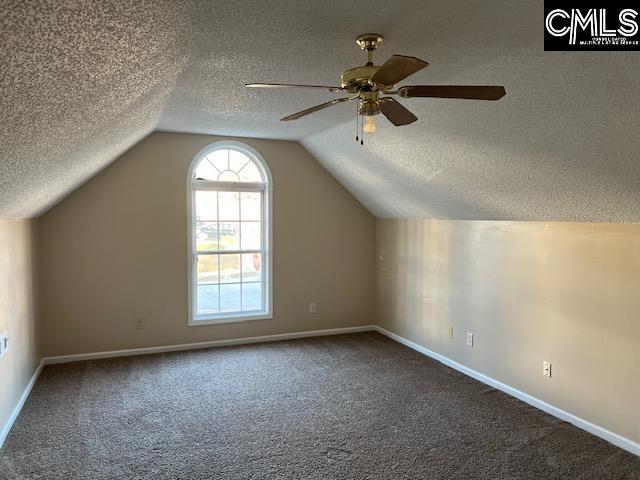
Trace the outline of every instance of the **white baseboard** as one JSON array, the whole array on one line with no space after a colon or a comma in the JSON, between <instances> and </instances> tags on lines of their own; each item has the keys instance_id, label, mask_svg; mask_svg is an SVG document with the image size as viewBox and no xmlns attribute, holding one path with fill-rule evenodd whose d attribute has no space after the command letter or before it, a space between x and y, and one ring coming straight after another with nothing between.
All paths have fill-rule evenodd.
<instances>
[{"instance_id":1,"label":"white baseboard","mask_svg":"<svg viewBox=\"0 0 640 480\"><path fill-rule=\"evenodd\" d=\"M516 389L456 362L379 326L375 326L376 331L402 344L419 352L479 381L504 392L554 416L603 439L633 454L640 456L640 444L556 407L528 394Z\"/></svg>"},{"instance_id":2,"label":"white baseboard","mask_svg":"<svg viewBox=\"0 0 640 480\"><path fill-rule=\"evenodd\" d=\"M45 365L65 363L88 360L127 356L150 354L167 352L202 349L208 348L268 342L309 337L314 337L370 331L375 331L377 326L371 325L363 326L306 331L233 339L161 346L108 351L48 357L43 359Z\"/></svg>"},{"instance_id":3,"label":"white baseboard","mask_svg":"<svg viewBox=\"0 0 640 480\"><path fill-rule=\"evenodd\" d=\"M0 432L0 447L1 449L15 421L19 415L35 383L44 365L44 361L42 359L23 392L17 404L14 408L9 418Z\"/></svg>"}]
</instances>

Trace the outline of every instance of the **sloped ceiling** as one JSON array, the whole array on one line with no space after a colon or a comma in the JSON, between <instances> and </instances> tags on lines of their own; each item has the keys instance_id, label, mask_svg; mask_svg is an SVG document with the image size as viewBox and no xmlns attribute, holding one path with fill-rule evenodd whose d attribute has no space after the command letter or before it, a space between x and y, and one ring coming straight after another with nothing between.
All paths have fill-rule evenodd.
<instances>
[{"instance_id":1,"label":"sloped ceiling","mask_svg":"<svg viewBox=\"0 0 640 480\"><path fill-rule=\"evenodd\" d=\"M374 215L392 217L640 222L640 143L637 132L640 115L640 56L636 53L560 53L543 51L543 1L483 0L320 1L316 2L271 1L51 0L3 1L0 8L0 217L37 215L77 187L154 129L174 131L300 140ZM355 143L354 105L341 105L295 122L279 123L278 118L337 96L315 91L247 91L242 84L253 81L336 84L341 71L363 63L364 57L352 41L357 34L371 30L386 36L377 58L380 62L393 53L419 56L432 64L405 82L412 84L502 84L508 96L498 102L413 99L401 100L420 117L420 122L396 129L381 118L377 134L367 136L364 147Z\"/></svg>"}]
</instances>

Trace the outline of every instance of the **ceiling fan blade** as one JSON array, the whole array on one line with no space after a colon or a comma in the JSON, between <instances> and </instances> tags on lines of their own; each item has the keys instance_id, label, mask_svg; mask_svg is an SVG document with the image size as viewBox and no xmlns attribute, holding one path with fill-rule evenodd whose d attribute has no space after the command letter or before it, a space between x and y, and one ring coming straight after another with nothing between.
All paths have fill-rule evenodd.
<instances>
[{"instance_id":1,"label":"ceiling fan blade","mask_svg":"<svg viewBox=\"0 0 640 480\"><path fill-rule=\"evenodd\" d=\"M409 124L417 120L417 117L410 111L397 101L390 97L384 97L380 104L380 110L387 119L396 126L400 126Z\"/></svg>"},{"instance_id":2,"label":"ceiling fan blade","mask_svg":"<svg viewBox=\"0 0 640 480\"><path fill-rule=\"evenodd\" d=\"M462 99L487 100L498 100L507 94L503 86L449 86L437 85L435 86L404 86L398 89L397 93L402 97L408 98L415 97L428 97L439 98Z\"/></svg>"},{"instance_id":3,"label":"ceiling fan blade","mask_svg":"<svg viewBox=\"0 0 640 480\"><path fill-rule=\"evenodd\" d=\"M334 92L342 91L343 89L340 87L335 86L313 85L289 84L263 83L250 83L245 85L245 87L252 88L303 88L322 89Z\"/></svg>"},{"instance_id":4,"label":"ceiling fan blade","mask_svg":"<svg viewBox=\"0 0 640 480\"><path fill-rule=\"evenodd\" d=\"M383 85L390 86L395 84L409 76L428 66L428 63L415 57L399 55L393 55L368 79L372 82Z\"/></svg>"},{"instance_id":5,"label":"ceiling fan blade","mask_svg":"<svg viewBox=\"0 0 640 480\"><path fill-rule=\"evenodd\" d=\"M295 120L307 115L315 112L329 107L336 104L353 100L358 98L357 94L356 96L340 98L329 101L324 103L304 110L287 116L281 119L281 121L286 121Z\"/></svg>"}]
</instances>

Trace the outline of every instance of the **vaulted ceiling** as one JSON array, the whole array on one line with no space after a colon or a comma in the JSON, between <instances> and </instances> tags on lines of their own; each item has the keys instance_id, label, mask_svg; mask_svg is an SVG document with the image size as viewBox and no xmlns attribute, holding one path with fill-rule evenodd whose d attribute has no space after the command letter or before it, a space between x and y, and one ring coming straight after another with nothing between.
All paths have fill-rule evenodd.
<instances>
[{"instance_id":1,"label":"vaulted ceiling","mask_svg":"<svg viewBox=\"0 0 640 480\"><path fill-rule=\"evenodd\" d=\"M326 1L310 2L277 1L77 0L5 0L0 9L0 217L35 216L76 188L153 130L161 130L298 140L375 215L389 217L640 222L640 141L637 133L640 116L640 57L637 53L543 52L543 1L463 0ZM498 102L424 99L401 99L421 120L399 129L381 119L377 133L366 137L364 146L355 143L354 105L340 105L295 122L279 123L281 117L340 95L313 91L249 91L242 86L249 81L336 84L342 71L365 62L353 39L356 35L371 31L386 35L376 59L381 62L393 53L418 56L432 64L404 84L497 84L506 86L507 96Z\"/></svg>"}]
</instances>

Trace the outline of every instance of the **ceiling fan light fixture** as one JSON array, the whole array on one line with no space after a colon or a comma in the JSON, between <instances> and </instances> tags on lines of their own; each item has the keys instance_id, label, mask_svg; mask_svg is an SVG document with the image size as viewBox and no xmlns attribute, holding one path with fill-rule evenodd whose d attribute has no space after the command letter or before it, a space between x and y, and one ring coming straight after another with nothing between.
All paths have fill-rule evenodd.
<instances>
[{"instance_id":1,"label":"ceiling fan light fixture","mask_svg":"<svg viewBox=\"0 0 640 480\"><path fill-rule=\"evenodd\" d=\"M375 117L372 115L367 115L366 117L365 115L365 120L363 126L363 132L366 133L370 134L376 132L377 126L376 128Z\"/></svg>"}]
</instances>

